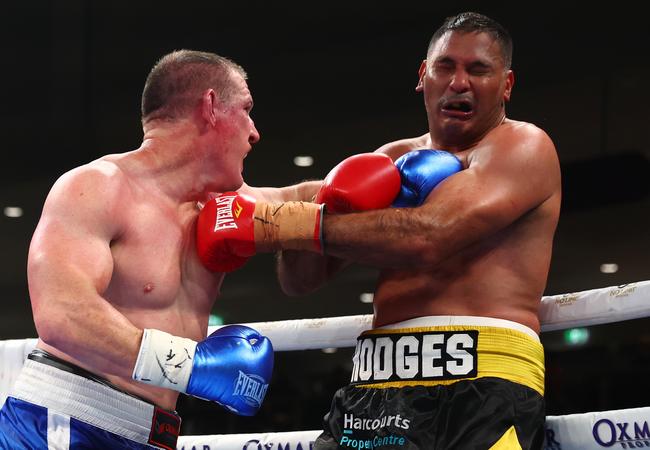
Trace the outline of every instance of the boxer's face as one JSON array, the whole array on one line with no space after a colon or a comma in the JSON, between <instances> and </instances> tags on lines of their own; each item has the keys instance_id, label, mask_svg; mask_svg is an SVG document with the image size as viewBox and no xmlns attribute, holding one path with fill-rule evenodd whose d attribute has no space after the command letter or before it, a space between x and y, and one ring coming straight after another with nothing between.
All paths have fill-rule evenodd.
<instances>
[{"instance_id":1,"label":"boxer's face","mask_svg":"<svg viewBox=\"0 0 650 450\"><path fill-rule=\"evenodd\" d=\"M472 32L467 33L455 32L447 32L435 43L422 67L418 89L423 91L432 135L443 141L461 145L473 143L498 123L504 113L504 103L509 100L514 79L511 71L505 68L499 45L489 34Z\"/></svg>"},{"instance_id":2,"label":"boxer's face","mask_svg":"<svg viewBox=\"0 0 650 450\"><path fill-rule=\"evenodd\" d=\"M253 99L246 82L239 74L233 74L234 87L228 101L223 106L220 118L219 133L221 157L221 170L223 177L223 183L229 185L223 190L231 190L238 189L243 182L242 172L243 168L243 161L248 152L252 149L252 145L259 141L260 136L250 115L253 105Z\"/></svg>"}]
</instances>

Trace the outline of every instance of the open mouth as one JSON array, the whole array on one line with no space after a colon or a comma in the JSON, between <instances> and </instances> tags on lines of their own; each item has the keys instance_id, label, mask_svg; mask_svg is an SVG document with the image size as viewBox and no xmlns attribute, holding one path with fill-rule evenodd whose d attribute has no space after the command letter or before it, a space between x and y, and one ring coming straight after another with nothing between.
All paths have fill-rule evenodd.
<instances>
[{"instance_id":1,"label":"open mouth","mask_svg":"<svg viewBox=\"0 0 650 450\"><path fill-rule=\"evenodd\" d=\"M463 101L459 101L461 102L452 102L447 105L446 104L445 110L446 109L454 111L467 112L471 112L472 110L472 106L469 102Z\"/></svg>"},{"instance_id":2,"label":"open mouth","mask_svg":"<svg viewBox=\"0 0 650 450\"><path fill-rule=\"evenodd\" d=\"M466 117L473 112L473 105L471 101L465 100L457 100L453 101L449 101L443 104L442 109L443 112L449 115L462 117Z\"/></svg>"}]
</instances>

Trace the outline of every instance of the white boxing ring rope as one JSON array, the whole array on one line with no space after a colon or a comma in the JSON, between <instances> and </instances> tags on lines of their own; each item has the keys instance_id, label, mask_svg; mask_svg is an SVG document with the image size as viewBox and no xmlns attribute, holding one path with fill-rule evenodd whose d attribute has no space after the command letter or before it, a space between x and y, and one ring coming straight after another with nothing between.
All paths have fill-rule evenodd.
<instances>
[{"instance_id":1,"label":"white boxing ring rope","mask_svg":"<svg viewBox=\"0 0 650 450\"><path fill-rule=\"evenodd\" d=\"M650 281L641 281L624 285L545 297L541 298L540 319L543 332L582 326L587 326L650 317ZM547 416L545 450L582 450L614 448L650 448L650 407L559 416ZM276 351L319 349L337 347L355 347L358 334L371 327L372 315L358 315L354 316L252 323L246 324L270 338ZM178 442L178 450L235 450L310 450L320 430L271 433L255 433L226 435L180 436ZM0 368L0 406L4 403L5 398L27 355L35 345L36 339L0 341L0 361L4 362ZM210 333L219 327L209 327Z\"/></svg>"},{"instance_id":2,"label":"white boxing ring rope","mask_svg":"<svg viewBox=\"0 0 650 450\"><path fill-rule=\"evenodd\" d=\"M542 332L615 322L646 317L650 317L650 280L624 285L558 295L543 297L541 301L540 317ZM331 348L354 347L358 336L363 331L371 328L372 314L351 316L250 323L246 324L270 338L276 351L302 350ZM220 327L209 327L210 333Z\"/></svg>"}]
</instances>

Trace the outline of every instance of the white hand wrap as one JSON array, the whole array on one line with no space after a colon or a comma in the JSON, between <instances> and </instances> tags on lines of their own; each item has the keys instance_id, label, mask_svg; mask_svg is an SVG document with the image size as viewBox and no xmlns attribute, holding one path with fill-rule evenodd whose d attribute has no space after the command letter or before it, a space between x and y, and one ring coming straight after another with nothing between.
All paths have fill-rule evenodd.
<instances>
[{"instance_id":1,"label":"white hand wrap","mask_svg":"<svg viewBox=\"0 0 650 450\"><path fill-rule=\"evenodd\" d=\"M185 392L193 366L193 360L197 342L187 338L178 337L156 329L144 329L142 340L132 377L136 381L178 391Z\"/></svg>"}]
</instances>

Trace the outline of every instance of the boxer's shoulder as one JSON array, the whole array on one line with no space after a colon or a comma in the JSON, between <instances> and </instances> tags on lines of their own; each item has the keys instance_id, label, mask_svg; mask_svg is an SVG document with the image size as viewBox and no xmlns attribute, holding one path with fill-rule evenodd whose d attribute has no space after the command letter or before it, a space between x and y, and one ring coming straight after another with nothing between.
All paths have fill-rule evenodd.
<instances>
[{"instance_id":1,"label":"boxer's shoulder","mask_svg":"<svg viewBox=\"0 0 650 450\"><path fill-rule=\"evenodd\" d=\"M123 171L119 165L112 161L103 159L99 159L76 167L66 172L57 179L53 188L79 190L88 191L99 188L105 189L105 187L115 188L127 183L128 179L128 175Z\"/></svg>"},{"instance_id":2,"label":"boxer's shoulder","mask_svg":"<svg viewBox=\"0 0 650 450\"><path fill-rule=\"evenodd\" d=\"M481 141L478 146L492 144L499 144L499 147L504 147L504 144L510 144L514 145L521 144L523 148L530 148L531 144L554 147L551 139L544 130L533 123L506 119L503 123L490 131Z\"/></svg>"},{"instance_id":3,"label":"boxer's shoulder","mask_svg":"<svg viewBox=\"0 0 650 450\"><path fill-rule=\"evenodd\" d=\"M431 144L429 134L427 133L417 137L407 138L394 141L387 143L378 148L375 152L387 154L389 156L394 160L406 153L418 149L431 148Z\"/></svg>"},{"instance_id":4,"label":"boxer's shoulder","mask_svg":"<svg viewBox=\"0 0 650 450\"><path fill-rule=\"evenodd\" d=\"M551 163L557 162L557 153L553 141L545 131L532 123L512 120L506 120L499 126L493 129L474 146L467 151L467 158L469 165L491 161L499 161L510 164L519 168L530 158L534 158L537 162L544 161Z\"/></svg>"},{"instance_id":5,"label":"boxer's shoulder","mask_svg":"<svg viewBox=\"0 0 650 450\"><path fill-rule=\"evenodd\" d=\"M56 180L47 197L44 208L44 213L48 218L50 213L54 213L57 218L66 217L68 221L87 220L92 218L92 223L103 221L107 224L114 224L121 223L120 218L124 216L134 202L133 190L130 179L119 166L109 161L104 161L100 159L74 168L65 173Z\"/></svg>"}]
</instances>

